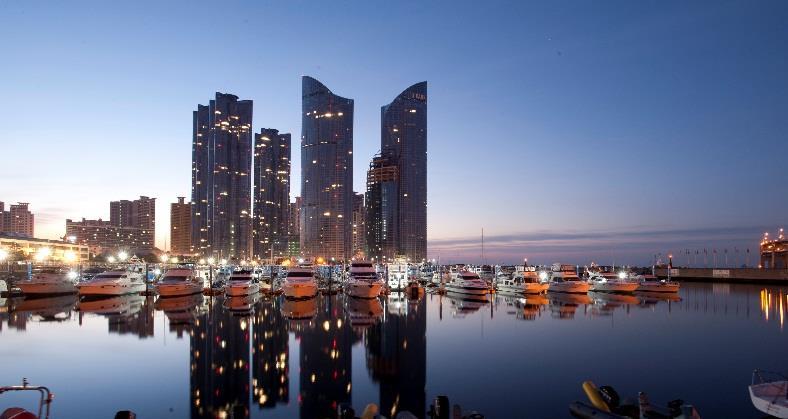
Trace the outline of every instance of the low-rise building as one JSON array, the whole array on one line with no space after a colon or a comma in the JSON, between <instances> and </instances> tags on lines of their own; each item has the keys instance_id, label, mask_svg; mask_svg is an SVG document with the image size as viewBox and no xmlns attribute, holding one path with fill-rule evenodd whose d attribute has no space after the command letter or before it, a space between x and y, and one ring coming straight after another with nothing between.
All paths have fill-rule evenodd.
<instances>
[{"instance_id":1,"label":"low-rise building","mask_svg":"<svg viewBox=\"0 0 788 419\"><path fill-rule=\"evenodd\" d=\"M4 250L10 257L17 253L21 253L22 257L27 260L33 260L41 262L49 261L60 262L80 262L89 260L90 255L88 246L70 242L26 237L8 233L0 233L0 249Z\"/></svg>"}]
</instances>

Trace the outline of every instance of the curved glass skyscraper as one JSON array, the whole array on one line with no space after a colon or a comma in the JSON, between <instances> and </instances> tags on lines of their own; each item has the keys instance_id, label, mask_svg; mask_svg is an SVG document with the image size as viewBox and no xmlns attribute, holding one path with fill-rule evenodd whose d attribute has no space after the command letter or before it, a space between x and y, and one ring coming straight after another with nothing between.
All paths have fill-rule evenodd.
<instances>
[{"instance_id":1,"label":"curved glass skyscraper","mask_svg":"<svg viewBox=\"0 0 788 419\"><path fill-rule=\"evenodd\" d=\"M334 95L323 83L305 75L302 79L302 135L301 139L302 203L300 226L300 241L302 254L309 257L343 260L352 257L352 238L351 217L353 198L353 100Z\"/></svg>"},{"instance_id":2,"label":"curved glass skyscraper","mask_svg":"<svg viewBox=\"0 0 788 419\"><path fill-rule=\"evenodd\" d=\"M397 238L397 254L405 256L416 262L420 262L427 257L427 81L412 85L406 89L389 104L381 107L381 153L384 158L396 165L398 169Z\"/></svg>"}]
</instances>

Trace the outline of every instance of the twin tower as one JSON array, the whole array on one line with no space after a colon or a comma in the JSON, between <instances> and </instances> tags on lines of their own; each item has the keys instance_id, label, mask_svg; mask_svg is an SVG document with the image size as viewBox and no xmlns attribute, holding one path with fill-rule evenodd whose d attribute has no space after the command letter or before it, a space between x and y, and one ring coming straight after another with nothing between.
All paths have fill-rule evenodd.
<instances>
[{"instance_id":1,"label":"twin tower","mask_svg":"<svg viewBox=\"0 0 788 419\"><path fill-rule=\"evenodd\" d=\"M192 251L202 257L244 260L286 256L299 256L330 261L343 261L359 255L354 247L354 217L353 162L353 125L354 101L334 94L316 79L304 75L302 82L301 195L294 205L290 203L290 134L281 134L275 129L261 129L259 134L252 134L252 101L219 92L208 106L200 105L194 113L192 153ZM365 235L364 256L381 262L399 255L420 262L426 258L427 181L427 82L421 82L406 89L389 104L381 108L381 153L373 158L367 176L364 211Z\"/></svg>"}]
</instances>

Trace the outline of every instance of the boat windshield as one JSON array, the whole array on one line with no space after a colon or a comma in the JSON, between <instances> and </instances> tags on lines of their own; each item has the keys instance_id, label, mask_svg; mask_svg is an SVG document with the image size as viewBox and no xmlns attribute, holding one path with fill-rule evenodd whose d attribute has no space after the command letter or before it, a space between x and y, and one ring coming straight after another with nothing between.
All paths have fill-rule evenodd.
<instances>
[{"instance_id":1,"label":"boat windshield","mask_svg":"<svg viewBox=\"0 0 788 419\"><path fill-rule=\"evenodd\" d=\"M96 279L115 279L120 278L125 275L121 273L113 273L109 274L100 274L94 277Z\"/></svg>"},{"instance_id":2,"label":"boat windshield","mask_svg":"<svg viewBox=\"0 0 788 419\"><path fill-rule=\"evenodd\" d=\"M306 278L311 277L313 276L311 272L292 272L292 271L288 273L287 277L290 278Z\"/></svg>"},{"instance_id":3,"label":"boat windshield","mask_svg":"<svg viewBox=\"0 0 788 419\"><path fill-rule=\"evenodd\" d=\"M174 276L166 276L161 280L164 281L168 281L172 282L181 281L185 281L190 277L188 276L178 276L172 275Z\"/></svg>"},{"instance_id":4,"label":"boat windshield","mask_svg":"<svg viewBox=\"0 0 788 419\"><path fill-rule=\"evenodd\" d=\"M351 264L352 267L358 267L373 268L372 263L356 262Z\"/></svg>"}]
</instances>

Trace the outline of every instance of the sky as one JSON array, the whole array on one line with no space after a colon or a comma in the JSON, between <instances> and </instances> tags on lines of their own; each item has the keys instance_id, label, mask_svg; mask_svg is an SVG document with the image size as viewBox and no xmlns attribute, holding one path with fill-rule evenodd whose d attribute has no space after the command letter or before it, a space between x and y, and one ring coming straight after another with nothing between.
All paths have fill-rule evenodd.
<instances>
[{"instance_id":1,"label":"sky","mask_svg":"<svg viewBox=\"0 0 788 419\"><path fill-rule=\"evenodd\" d=\"M65 218L109 219L109 200L157 197L157 245L163 247L169 236L169 204L190 193L192 111L220 91L254 101L254 131L267 126L300 137L301 75L314 76L338 95L355 99L354 190L363 192L367 163L380 146L380 108L415 82L428 81L428 256L446 261L482 261L481 236L484 229L484 261L510 263L528 257L531 262L650 264L655 255L709 249L755 249L762 234L786 225L788 133L788 3L781 1L740 1L402 2L193 2L18 2L0 1L0 84L3 94L0 111L6 121L0 135L0 202L31 202L38 237L55 238L65 234ZM300 193L300 155L297 141L293 148L292 197Z\"/></svg>"}]
</instances>

